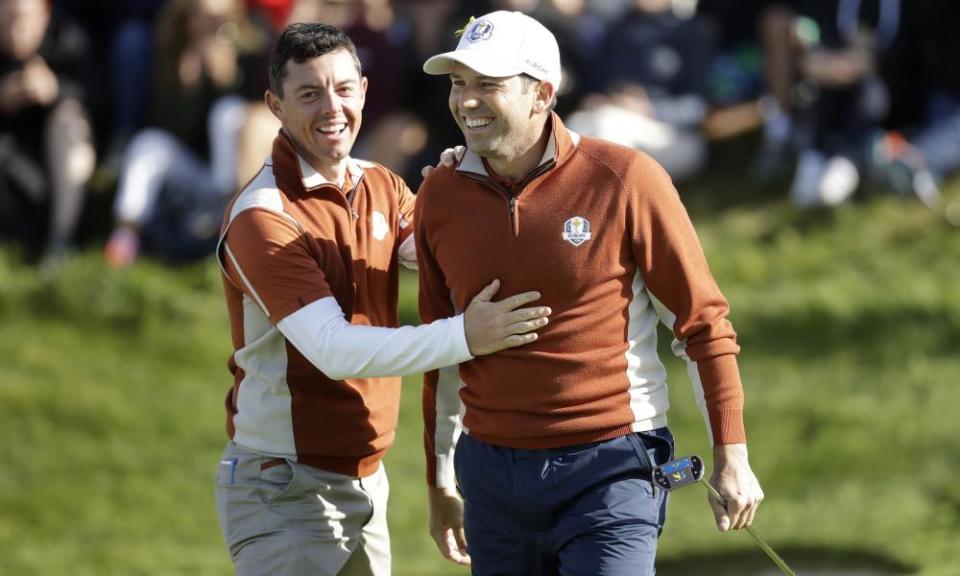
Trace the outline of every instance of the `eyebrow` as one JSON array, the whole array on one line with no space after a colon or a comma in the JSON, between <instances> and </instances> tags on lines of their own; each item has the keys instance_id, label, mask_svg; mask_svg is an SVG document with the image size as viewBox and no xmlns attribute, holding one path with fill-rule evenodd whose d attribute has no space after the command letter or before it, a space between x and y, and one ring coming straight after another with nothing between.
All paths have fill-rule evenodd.
<instances>
[{"instance_id":1,"label":"eyebrow","mask_svg":"<svg viewBox=\"0 0 960 576\"><path fill-rule=\"evenodd\" d=\"M308 90L312 90L323 89L323 86L319 85L311 84L302 84L294 89L295 92L300 92ZM359 85L359 81L355 79L346 79L348 80L343 80L335 84L335 87L352 86Z\"/></svg>"}]
</instances>

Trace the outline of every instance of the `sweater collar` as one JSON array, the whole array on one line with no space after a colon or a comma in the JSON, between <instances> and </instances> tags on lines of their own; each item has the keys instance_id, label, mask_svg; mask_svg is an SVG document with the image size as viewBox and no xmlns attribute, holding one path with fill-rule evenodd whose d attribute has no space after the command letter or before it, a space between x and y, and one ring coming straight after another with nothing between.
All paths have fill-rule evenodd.
<instances>
[{"instance_id":1,"label":"sweater collar","mask_svg":"<svg viewBox=\"0 0 960 576\"><path fill-rule=\"evenodd\" d=\"M275 168L276 177L289 190L301 192L308 192L325 185L331 185L339 187L336 183L328 180L321 174L304 158L298 153L288 135L281 130L273 144L272 157ZM363 172L363 168L360 162L349 156L345 159L348 176L344 181L354 186L360 181Z\"/></svg>"}]
</instances>

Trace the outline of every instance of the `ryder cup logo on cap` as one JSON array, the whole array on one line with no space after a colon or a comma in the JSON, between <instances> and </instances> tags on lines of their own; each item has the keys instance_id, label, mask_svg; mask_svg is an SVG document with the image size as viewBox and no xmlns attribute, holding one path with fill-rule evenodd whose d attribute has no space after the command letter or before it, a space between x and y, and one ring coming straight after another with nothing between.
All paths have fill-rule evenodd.
<instances>
[{"instance_id":1,"label":"ryder cup logo on cap","mask_svg":"<svg viewBox=\"0 0 960 576\"><path fill-rule=\"evenodd\" d=\"M536 20L520 12L496 11L485 15L467 25L456 50L433 56L424 63L423 70L429 75L443 75L451 73L455 64L459 63L486 77L504 77L527 74L538 80L550 82L557 91L560 87L561 75L559 47L553 34Z\"/></svg>"},{"instance_id":2,"label":"ryder cup logo on cap","mask_svg":"<svg viewBox=\"0 0 960 576\"><path fill-rule=\"evenodd\" d=\"M493 25L487 20L480 20L474 24L467 35L468 41L475 42L485 40L491 37L493 30Z\"/></svg>"}]
</instances>

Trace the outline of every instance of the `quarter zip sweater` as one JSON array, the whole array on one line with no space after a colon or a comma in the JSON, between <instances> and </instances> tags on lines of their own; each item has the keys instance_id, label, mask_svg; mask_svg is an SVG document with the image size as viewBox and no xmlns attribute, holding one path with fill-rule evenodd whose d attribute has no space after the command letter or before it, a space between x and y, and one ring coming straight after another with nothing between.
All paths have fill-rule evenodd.
<instances>
[{"instance_id":1,"label":"quarter zip sweater","mask_svg":"<svg viewBox=\"0 0 960 576\"><path fill-rule=\"evenodd\" d=\"M667 425L668 398L665 369L657 353L657 320L663 322L675 334L674 352L684 358L714 444L745 442L742 388L735 357L739 351L734 330L727 319L729 306L712 277L696 233L668 175L655 161L641 152L569 132L554 113L547 126L551 133L541 164L510 190L488 173L480 157L468 149L458 168L436 168L420 187L414 221L420 274L420 312L424 322L445 317L465 308L472 296L495 277L501 279L500 297L533 290L543 293L538 305L549 305L554 312L534 343L470 360L456 369L427 372L423 397L428 483L443 487L452 485L452 448L461 429L479 440L501 446L524 449L547 449L603 440Z\"/></svg>"}]
</instances>

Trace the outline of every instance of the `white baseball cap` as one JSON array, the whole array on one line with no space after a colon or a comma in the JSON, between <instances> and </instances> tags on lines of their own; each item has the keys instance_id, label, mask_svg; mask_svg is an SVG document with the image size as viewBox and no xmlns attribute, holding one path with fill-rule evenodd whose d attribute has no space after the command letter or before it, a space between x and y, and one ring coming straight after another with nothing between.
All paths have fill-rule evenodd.
<instances>
[{"instance_id":1,"label":"white baseball cap","mask_svg":"<svg viewBox=\"0 0 960 576\"><path fill-rule=\"evenodd\" d=\"M423 66L424 73L435 75L451 74L455 63L460 63L483 75L491 77L503 77L527 74L539 80L550 82L559 92L561 77L559 47L553 34L538 21L520 12L512 11L495 11L470 22L464 30L456 50L436 55L428 59Z\"/></svg>"}]
</instances>

